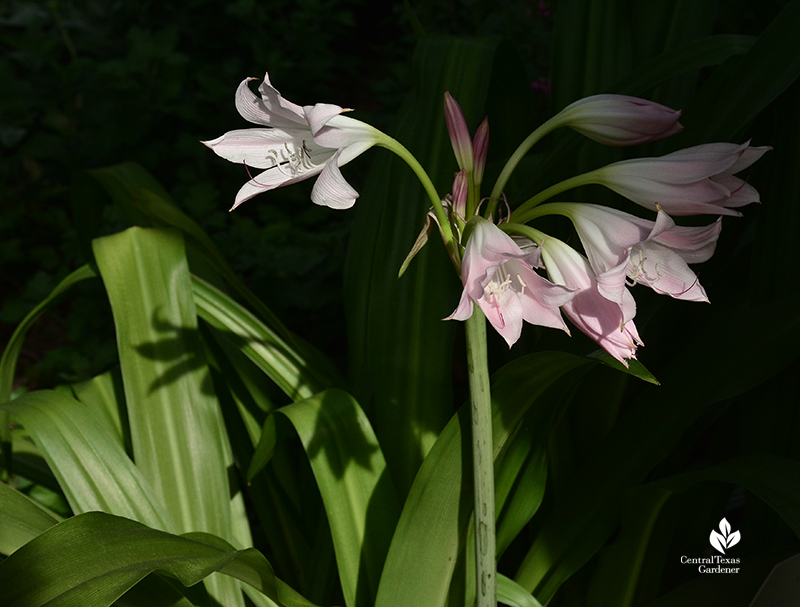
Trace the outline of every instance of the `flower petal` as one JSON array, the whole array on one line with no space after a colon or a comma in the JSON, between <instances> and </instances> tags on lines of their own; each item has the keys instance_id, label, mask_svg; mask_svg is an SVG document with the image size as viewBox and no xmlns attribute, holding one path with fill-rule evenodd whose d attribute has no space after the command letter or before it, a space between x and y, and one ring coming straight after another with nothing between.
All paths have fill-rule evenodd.
<instances>
[{"instance_id":1,"label":"flower petal","mask_svg":"<svg viewBox=\"0 0 800 607\"><path fill-rule=\"evenodd\" d=\"M286 100L272 85L266 72L262 83L259 87L259 92L261 95L264 103L270 112L294 121L299 123L304 120L304 116L302 108L298 105Z\"/></svg>"},{"instance_id":2,"label":"flower petal","mask_svg":"<svg viewBox=\"0 0 800 607\"><path fill-rule=\"evenodd\" d=\"M637 346L641 341L633 321L624 322L624 317L634 315L636 311L631 309L635 304L629 294L623 297L623 305L610 301L598 292L596 279L587 259L559 240L548 236L542 243L542 257L548 272L554 283L561 284L576 290L572 299L561 308L565 314L578 328L626 366L628 365L626 359L635 358Z\"/></svg>"},{"instance_id":3,"label":"flower petal","mask_svg":"<svg viewBox=\"0 0 800 607\"><path fill-rule=\"evenodd\" d=\"M630 277L640 284L646 284L658 293L668 295L674 298L691 301L708 302L708 298L696 275L689 267L684 259L672 249L651 241L643 243L635 248L631 255L634 261L638 256L637 275Z\"/></svg>"},{"instance_id":4,"label":"flower petal","mask_svg":"<svg viewBox=\"0 0 800 607\"><path fill-rule=\"evenodd\" d=\"M329 148L335 148L352 147L352 151L342 160L342 165L378 142L380 138L380 131L365 123L345 116L338 115L330 118L314 135L314 140L318 145Z\"/></svg>"},{"instance_id":5,"label":"flower petal","mask_svg":"<svg viewBox=\"0 0 800 607\"><path fill-rule=\"evenodd\" d=\"M326 149L314 143L307 131L296 129L258 128L231 131L216 139L202 143L226 160L261 169L279 166L288 167L293 164L297 168L305 169L312 164L320 168L332 154L332 150Z\"/></svg>"},{"instance_id":6,"label":"flower petal","mask_svg":"<svg viewBox=\"0 0 800 607\"><path fill-rule=\"evenodd\" d=\"M305 106L303 109L306 120L311 131L312 135L316 135L319 130L329 121L334 117L346 110L337 105L324 103L319 103L313 106Z\"/></svg>"},{"instance_id":7,"label":"flower petal","mask_svg":"<svg viewBox=\"0 0 800 607\"><path fill-rule=\"evenodd\" d=\"M298 116L295 112L283 108L277 99L273 97L260 98L251 91L247 84L256 78L247 78L241 82L236 92L235 99L236 107L242 117L251 122L266 126L282 128L296 128L305 126L305 121L302 113ZM271 86L267 88L277 96L281 97ZM265 87L262 83L260 90Z\"/></svg>"},{"instance_id":8,"label":"flower petal","mask_svg":"<svg viewBox=\"0 0 800 607\"><path fill-rule=\"evenodd\" d=\"M337 150L324 167L312 190L311 199L316 204L336 209L344 209L352 207L359 195L344 178L339 169L338 161L342 150Z\"/></svg>"}]
</instances>

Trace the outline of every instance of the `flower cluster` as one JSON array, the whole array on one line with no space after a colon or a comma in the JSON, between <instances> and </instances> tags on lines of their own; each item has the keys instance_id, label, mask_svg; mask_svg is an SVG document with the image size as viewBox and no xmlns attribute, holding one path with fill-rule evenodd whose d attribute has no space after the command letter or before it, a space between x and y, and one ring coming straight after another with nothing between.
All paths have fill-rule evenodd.
<instances>
[{"instance_id":1,"label":"flower cluster","mask_svg":"<svg viewBox=\"0 0 800 607\"><path fill-rule=\"evenodd\" d=\"M501 173L483 217L479 195L488 150L489 128L485 119L471 139L464 115L455 99L446 92L444 107L447 127L459 169L450 195L441 200L421 166L402 145L369 125L342 115L347 110L327 103L301 107L284 99L265 76L256 96L249 87L251 77L242 81L236 93L236 106L242 117L260 127L233 131L204 144L225 159L263 170L240 189L233 208L259 193L319 175L310 197L314 203L340 209L352 207L358 194L343 177L339 168L374 145L382 145L404 158L421 179L434 203L425 227L401 269L401 274L424 243L434 221L438 226L455 266L460 269L464 289L458 306L448 319L465 320L473 314L475 303L510 347L519 339L524 322L568 331L561 314L623 364L634 357L641 342L634 321L637 307L629 289L639 283L672 298L701 302L709 300L690 264L704 262L712 256L721 230L721 215L741 215L736 209L760 199L756 189L736 174L749 167L771 148L723 143L700 145L662 156L617 162L554 185L508 213L499 225L492 221L496 203L513 168L537 140L554 129L566 126L604 145L627 146L663 139L681 131L680 112L649 101L623 95L596 95L573 103L537 129L520 146ZM598 205L548 201L556 194L587 183L601 184L656 214L654 221ZM572 221L584 253L526 224L540 216L558 214ZM717 221L702 227L677 226L672 216L717 215ZM543 269L550 280L536 272Z\"/></svg>"},{"instance_id":2,"label":"flower cluster","mask_svg":"<svg viewBox=\"0 0 800 607\"><path fill-rule=\"evenodd\" d=\"M543 197L535 197L520 207L498 226L484 218L473 219L474 228L465 246L461 276L464 287L460 303L449 319L466 320L476 302L492 325L510 346L519 338L523 319L532 324L565 329L561 312L578 328L626 366L642 343L634 322L637 307L629 288L641 283L659 293L683 300L708 302L707 294L689 265L706 261L712 256L721 230L721 217L706 227L677 226L671 216L706 214L740 215L732 209L760 200L756 189L734 175L757 161L769 148L749 146L749 142L741 145L718 143L698 146L656 158L629 160L608 165L564 184L600 183L657 214L653 221L600 205L544 201L551 195L569 188L555 186ZM632 145L664 138L681 130L678 111L640 99L614 95L601 95L577 101L551 120L544 132L564 125L607 145ZM585 255L559 240L522 223L544 215L558 214L571 219ZM452 141L469 141L463 133L455 137L451 129ZM524 249L508 233L527 241ZM549 280L533 271L543 267ZM451 113L454 101L447 99L446 106ZM447 126L460 122L451 118Z\"/></svg>"}]
</instances>

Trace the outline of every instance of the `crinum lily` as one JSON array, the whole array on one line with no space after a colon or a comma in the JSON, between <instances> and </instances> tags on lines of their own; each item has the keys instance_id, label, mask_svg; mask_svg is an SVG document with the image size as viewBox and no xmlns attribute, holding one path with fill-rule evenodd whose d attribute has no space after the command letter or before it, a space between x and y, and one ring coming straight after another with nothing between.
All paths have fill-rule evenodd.
<instances>
[{"instance_id":1,"label":"crinum lily","mask_svg":"<svg viewBox=\"0 0 800 607\"><path fill-rule=\"evenodd\" d=\"M563 305L562 309L567 316L579 329L627 367L627 359L635 358L637 347L642 343L632 319L635 314L635 302L627 289L623 288L622 303L617 303L609 300L600 293L596 277L587 259L562 241L545 235L541 241L541 256L550 277L555 284L564 285L574 291L574 295L570 301Z\"/></svg>"},{"instance_id":2,"label":"crinum lily","mask_svg":"<svg viewBox=\"0 0 800 607\"><path fill-rule=\"evenodd\" d=\"M473 304L477 303L490 323L511 347L520 337L523 321L537 325L568 330L558 308L567 303L573 296L572 289L554 284L537 274L532 268L538 265L539 250L524 252L513 239L488 220L477 217L472 220L474 228L467 243L462 265L462 280L464 287L458 307L447 319L466 320L473 314Z\"/></svg>"},{"instance_id":3,"label":"crinum lily","mask_svg":"<svg viewBox=\"0 0 800 607\"><path fill-rule=\"evenodd\" d=\"M250 179L239 191L231 210L259 193L294 183L319 175L311 194L311 200L317 204L337 209L350 208L359 194L344 179L339 168L380 141L383 134L368 124L340 115L347 110L335 105L321 103L311 106L299 106L283 98L265 75L263 83L259 86L260 98L251 91L248 84L254 78L246 78L239 86L236 93L236 108L246 120L264 127L230 131L217 139L202 142L220 156L232 162L242 163L246 166L265 170Z\"/></svg>"},{"instance_id":4,"label":"crinum lily","mask_svg":"<svg viewBox=\"0 0 800 607\"><path fill-rule=\"evenodd\" d=\"M721 217L709 226L691 227L678 226L659 206L656 222L640 218L622 211L598 205L570 203L551 203L540 208L567 216L572 220L596 277L599 292L609 300L622 304L626 284L645 284L658 293L689 301L709 301L695 274L687 264L707 261L713 255L721 229Z\"/></svg>"},{"instance_id":5,"label":"crinum lily","mask_svg":"<svg viewBox=\"0 0 800 607\"><path fill-rule=\"evenodd\" d=\"M680 150L661 157L626 160L611 164L586 174L587 182L602 184L620 194L648 209L656 210L656 204L671 215L717 214L739 216L739 212L731 210L760 200L756 189L743 180L734 175L750 166L771 148L767 146L751 147L746 143L739 145L728 143L718 143L706 144Z\"/></svg>"}]
</instances>

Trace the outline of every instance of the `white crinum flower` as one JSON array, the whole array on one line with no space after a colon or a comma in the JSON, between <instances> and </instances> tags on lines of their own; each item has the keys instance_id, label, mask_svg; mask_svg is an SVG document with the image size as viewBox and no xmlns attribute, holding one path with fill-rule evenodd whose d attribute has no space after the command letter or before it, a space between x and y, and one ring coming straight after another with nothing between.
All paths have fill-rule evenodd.
<instances>
[{"instance_id":1,"label":"white crinum flower","mask_svg":"<svg viewBox=\"0 0 800 607\"><path fill-rule=\"evenodd\" d=\"M337 209L350 208L359 194L343 178L339 168L377 143L383 134L369 124L340 115L347 110L335 105L319 103L312 106L299 106L283 98L266 76L259 88L260 98L251 91L248 84L253 78L244 79L236 91L236 108L246 120L264 127L230 131L217 139L202 142L220 156L232 162L242 163L250 167L264 170L250 179L238 192L232 209L261 192L301 181L319 175L311 194L312 202Z\"/></svg>"}]
</instances>

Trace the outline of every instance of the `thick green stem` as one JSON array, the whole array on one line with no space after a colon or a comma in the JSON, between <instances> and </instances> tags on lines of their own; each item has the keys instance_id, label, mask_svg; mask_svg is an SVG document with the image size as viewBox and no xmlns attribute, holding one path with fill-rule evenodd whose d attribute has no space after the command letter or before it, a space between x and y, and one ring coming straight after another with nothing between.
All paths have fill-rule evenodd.
<instances>
[{"instance_id":1,"label":"thick green stem","mask_svg":"<svg viewBox=\"0 0 800 607\"><path fill-rule=\"evenodd\" d=\"M486 328L485 317L476 305L472 315L466 322L466 337L470 395L474 483L476 566L476 607L496 607L496 546L494 474L491 402L486 341Z\"/></svg>"}]
</instances>

